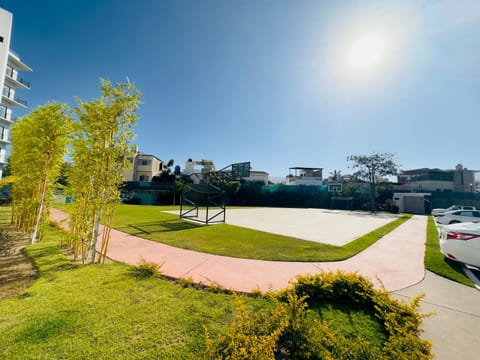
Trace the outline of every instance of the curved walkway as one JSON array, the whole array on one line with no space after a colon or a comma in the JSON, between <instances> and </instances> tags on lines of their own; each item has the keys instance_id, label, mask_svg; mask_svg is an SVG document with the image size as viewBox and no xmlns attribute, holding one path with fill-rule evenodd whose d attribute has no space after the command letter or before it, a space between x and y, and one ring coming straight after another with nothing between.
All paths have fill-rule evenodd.
<instances>
[{"instance_id":1,"label":"curved walkway","mask_svg":"<svg viewBox=\"0 0 480 360\"><path fill-rule=\"evenodd\" d=\"M378 286L382 286L389 291L395 291L415 284L421 281L425 275L424 260L427 216L415 216L362 252L351 258L343 261L310 263L304 262L277 262L234 258L203 253L177 248L141 238L112 229L107 256L114 260L133 265L138 264L141 259L160 264L163 275L175 278L190 278L196 283L217 285L240 292L265 291L285 288L297 275L311 274L323 271L335 271L340 270L357 272L367 277ZM54 221L61 222L67 218L66 214L53 208L50 215ZM68 226L64 221L63 226Z\"/></svg>"}]
</instances>

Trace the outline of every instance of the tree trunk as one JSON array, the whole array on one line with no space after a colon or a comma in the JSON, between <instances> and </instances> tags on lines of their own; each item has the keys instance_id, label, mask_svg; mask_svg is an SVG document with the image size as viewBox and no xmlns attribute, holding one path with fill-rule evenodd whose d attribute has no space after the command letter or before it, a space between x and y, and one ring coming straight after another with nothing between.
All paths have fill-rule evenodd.
<instances>
[{"instance_id":1,"label":"tree trunk","mask_svg":"<svg viewBox=\"0 0 480 360\"><path fill-rule=\"evenodd\" d=\"M92 240L90 246L90 251L91 253L87 256L91 259L90 263L94 264L96 260L96 249L97 241L99 234L99 229L101 218L101 212L102 214L101 208L97 213L95 217L94 229L93 231Z\"/></svg>"},{"instance_id":2,"label":"tree trunk","mask_svg":"<svg viewBox=\"0 0 480 360\"><path fill-rule=\"evenodd\" d=\"M41 218L43 211L44 204L45 200L47 187L48 177L45 177L44 182L42 186L42 190L39 208L38 211L34 225L33 231L31 239L32 244L37 242L38 241L37 237L40 221L41 223Z\"/></svg>"},{"instance_id":3,"label":"tree trunk","mask_svg":"<svg viewBox=\"0 0 480 360\"><path fill-rule=\"evenodd\" d=\"M375 198L375 185L374 183L370 183L370 196L371 208L371 212L376 215L377 211L376 209Z\"/></svg>"}]
</instances>

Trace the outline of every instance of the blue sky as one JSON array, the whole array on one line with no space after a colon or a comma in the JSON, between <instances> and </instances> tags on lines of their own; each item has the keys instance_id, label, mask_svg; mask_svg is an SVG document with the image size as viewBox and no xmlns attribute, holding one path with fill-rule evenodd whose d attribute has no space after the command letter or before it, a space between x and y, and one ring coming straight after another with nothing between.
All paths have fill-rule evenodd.
<instances>
[{"instance_id":1,"label":"blue sky","mask_svg":"<svg viewBox=\"0 0 480 360\"><path fill-rule=\"evenodd\" d=\"M458 162L471 169L480 169L480 159L477 148L480 129L480 1L401 1L211 0L100 0L0 0L0 6L14 14L12 47L35 72L23 75L32 83L32 89L19 95L29 101L30 110L51 101L75 105L75 97L87 100L98 96L99 78L103 77L115 83L131 79L144 94L136 130L136 142L142 151L183 166L188 158L214 160L217 169L236 162L251 161L253 169L266 171L275 177L287 175L289 166L322 167L325 175L334 170L351 173L348 155L367 155L373 152L391 152L402 170L429 167L452 169ZM351 47L361 38L372 34L382 39L381 55L375 64L366 68L356 69Z\"/></svg>"}]
</instances>

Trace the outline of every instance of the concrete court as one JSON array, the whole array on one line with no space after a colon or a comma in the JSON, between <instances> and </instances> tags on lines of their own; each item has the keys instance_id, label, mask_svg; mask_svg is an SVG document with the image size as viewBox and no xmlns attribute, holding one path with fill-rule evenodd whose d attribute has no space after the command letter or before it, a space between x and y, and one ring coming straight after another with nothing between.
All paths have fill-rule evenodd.
<instances>
[{"instance_id":1,"label":"concrete court","mask_svg":"<svg viewBox=\"0 0 480 360\"><path fill-rule=\"evenodd\" d=\"M310 208L306 209L286 208L266 208L226 209L226 223L232 225L311 241L339 246L342 246L371 231L394 220L398 216L387 214L372 215L368 213ZM205 219L205 211L200 211L199 218ZM209 216L215 215L215 211L211 210ZM178 215L179 211L167 211Z\"/></svg>"}]
</instances>

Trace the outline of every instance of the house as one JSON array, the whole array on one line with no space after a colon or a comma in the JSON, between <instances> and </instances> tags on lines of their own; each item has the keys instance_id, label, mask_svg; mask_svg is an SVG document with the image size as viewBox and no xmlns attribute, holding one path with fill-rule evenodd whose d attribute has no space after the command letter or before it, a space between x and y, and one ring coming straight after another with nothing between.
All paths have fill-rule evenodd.
<instances>
[{"instance_id":1,"label":"house","mask_svg":"<svg viewBox=\"0 0 480 360\"><path fill-rule=\"evenodd\" d=\"M323 168L301 167L289 167L290 174L286 178L285 185L322 185L323 181L322 174Z\"/></svg>"},{"instance_id":2,"label":"house","mask_svg":"<svg viewBox=\"0 0 480 360\"><path fill-rule=\"evenodd\" d=\"M453 170L446 170L425 168L403 171L398 176L398 182L400 190L405 191L445 191L462 192L467 193L476 191L475 176L476 171L465 168L459 163Z\"/></svg>"},{"instance_id":3,"label":"house","mask_svg":"<svg viewBox=\"0 0 480 360\"><path fill-rule=\"evenodd\" d=\"M269 181L269 173L268 173L264 171L256 171L250 170L250 175L247 177L243 177L240 179L250 182L255 182L260 183L261 181L264 185L268 185Z\"/></svg>"},{"instance_id":4,"label":"house","mask_svg":"<svg viewBox=\"0 0 480 360\"><path fill-rule=\"evenodd\" d=\"M154 176L158 174L166 165L164 162L153 155L149 155L139 152L134 156L128 158L130 165L128 169L124 171L124 181L146 181L150 182Z\"/></svg>"},{"instance_id":5,"label":"house","mask_svg":"<svg viewBox=\"0 0 480 360\"><path fill-rule=\"evenodd\" d=\"M23 108L27 108L27 102L16 96L16 89L25 90L30 89L30 84L19 76L19 71L32 71L27 65L22 62L19 56L10 49L10 43L13 15L0 7L0 86L2 93L0 104L0 179L2 176L4 167L6 164L6 147L10 144L9 137L9 131L13 122L12 117L12 108L18 107Z\"/></svg>"}]
</instances>

